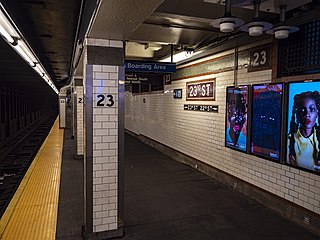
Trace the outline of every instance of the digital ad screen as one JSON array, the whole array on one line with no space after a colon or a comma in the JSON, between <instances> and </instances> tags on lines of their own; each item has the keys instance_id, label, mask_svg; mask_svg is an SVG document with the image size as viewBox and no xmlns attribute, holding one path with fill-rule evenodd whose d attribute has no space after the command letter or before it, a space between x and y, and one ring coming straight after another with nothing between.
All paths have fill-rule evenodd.
<instances>
[{"instance_id":1,"label":"digital ad screen","mask_svg":"<svg viewBox=\"0 0 320 240\"><path fill-rule=\"evenodd\" d=\"M247 123L248 101L248 86L238 86L236 87L227 87L226 106L226 121L225 142L226 146L242 151L247 152Z\"/></svg>"},{"instance_id":2,"label":"digital ad screen","mask_svg":"<svg viewBox=\"0 0 320 240\"><path fill-rule=\"evenodd\" d=\"M289 83L288 90L288 105L287 132L286 141L287 139L286 163L290 165L309 170L315 172L320 173L320 158L319 147L320 137L319 119L320 97L319 91L320 89L320 81L316 82L303 82Z\"/></svg>"},{"instance_id":3,"label":"digital ad screen","mask_svg":"<svg viewBox=\"0 0 320 240\"><path fill-rule=\"evenodd\" d=\"M280 82L280 84L269 84L253 85L252 94L252 105L251 138L251 153L264 157L275 160L280 161L281 133L281 116L282 106L283 86Z\"/></svg>"}]
</instances>

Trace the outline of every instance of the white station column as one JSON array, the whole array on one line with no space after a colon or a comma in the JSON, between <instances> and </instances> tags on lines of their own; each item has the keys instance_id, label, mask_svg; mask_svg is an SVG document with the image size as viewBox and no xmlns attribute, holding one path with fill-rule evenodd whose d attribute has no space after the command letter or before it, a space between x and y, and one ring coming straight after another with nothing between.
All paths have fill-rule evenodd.
<instances>
[{"instance_id":1,"label":"white station column","mask_svg":"<svg viewBox=\"0 0 320 240\"><path fill-rule=\"evenodd\" d=\"M74 123L75 123L74 127L75 151L75 158L77 159L81 159L83 158L84 150L84 135L83 137L84 131L84 107L83 109L84 98L83 79L79 78L75 78L74 81Z\"/></svg>"},{"instance_id":2,"label":"white station column","mask_svg":"<svg viewBox=\"0 0 320 240\"><path fill-rule=\"evenodd\" d=\"M67 93L65 88L62 88L59 93L59 128L66 128L66 99Z\"/></svg>"},{"instance_id":3,"label":"white station column","mask_svg":"<svg viewBox=\"0 0 320 240\"><path fill-rule=\"evenodd\" d=\"M72 84L70 88L71 92L71 99L70 97L71 105L71 111L72 109L71 114L72 112L71 117L71 123L72 133L71 138L74 139L75 133L75 124L76 126L75 119L76 115L75 114L75 101L74 97L75 99L74 93L75 89L74 84L74 78L72 81Z\"/></svg>"},{"instance_id":4,"label":"white station column","mask_svg":"<svg viewBox=\"0 0 320 240\"><path fill-rule=\"evenodd\" d=\"M86 39L84 63L85 105L85 147L84 151L85 171L85 201L85 234L88 239L106 239L123 235L123 165L124 143L124 61L123 42L119 41L90 39Z\"/></svg>"}]
</instances>

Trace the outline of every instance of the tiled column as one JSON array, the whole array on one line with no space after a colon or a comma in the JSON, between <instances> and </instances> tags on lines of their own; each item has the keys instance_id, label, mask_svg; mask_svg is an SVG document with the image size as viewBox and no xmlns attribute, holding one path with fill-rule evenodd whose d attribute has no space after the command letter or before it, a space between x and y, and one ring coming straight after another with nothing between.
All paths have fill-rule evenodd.
<instances>
[{"instance_id":1,"label":"tiled column","mask_svg":"<svg viewBox=\"0 0 320 240\"><path fill-rule=\"evenodd\" d=\"M76 99L75 92L75 86L74 81L73 79L73 83L71 87L71 102L72 106L71 106L72 111L71 122L72 130L72 134L71 138L74 139L74 137L76 134L76 129L75 131L76 125L76 114L75 110L76 112L76 104L75 97Z\"/></svg>"},{"instance_id":2,"label":"tiled column","mask_svg":"<svg viewBox=\"0 0 320 240\"><path fill-rule=\"evenodd\" d=\"M83 85L83 79L75 78L74 81L74 107L75 105L74 111L75 119L74 117L75 127L74 125L75 131L75 159L79 159L83 158L84 150L83 146L84 142L83 143L84 125L84 112L83 114L84 108L83 109L84 99L84 95L83 90L84 92Z\"/></svg>"},{"instance_id":3,"label":"tiled column","mask_svg":"<svg viewBox=\"0 0 320 240\"><path fill-rule=\"evenodd\" d=\"M124 126L123 122L124 116L124 67L123 42L117 41L87 39L85 62L85 148L85 226L86 236L93 239L104 239L123 235L123 175L122 168L124 145Z\"/></svg>"},{"instance_id":4,"label":"tiled column","mask_svg":"<svg viewBox=\"0 0 320 240\"><path fill-rule=\"evenodd\" d=\"M59 128L66 128L66 91L65 89L61 89L59 93Z\"/></svg>"}]
</instances>

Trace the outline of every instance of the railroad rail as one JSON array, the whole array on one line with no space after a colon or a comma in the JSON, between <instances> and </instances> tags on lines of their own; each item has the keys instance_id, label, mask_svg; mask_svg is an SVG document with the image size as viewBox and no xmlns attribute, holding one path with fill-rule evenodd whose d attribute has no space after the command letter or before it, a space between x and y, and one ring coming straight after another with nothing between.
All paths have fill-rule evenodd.
<instances>
[{"instance_id":1,"label":"railroad rail","mask_svg":"<svg viewBox=\"0 0 320 240\"><path fill-rule=\"evenodd\" d=\"M3 215L15 192L38 151L49 132L56 118L56 114L52 113L48 113L28 127L0 145L0 217Z\"/></svg>"}]
</instances>

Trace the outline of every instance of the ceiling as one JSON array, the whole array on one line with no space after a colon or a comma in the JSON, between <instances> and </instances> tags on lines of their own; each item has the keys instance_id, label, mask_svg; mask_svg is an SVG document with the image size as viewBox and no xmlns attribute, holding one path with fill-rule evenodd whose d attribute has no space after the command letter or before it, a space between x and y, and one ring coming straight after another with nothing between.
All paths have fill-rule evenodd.
<instances>
[{"instance_id":1,"label":"ceiling","mask_svg":"<svg viewBox=\"0 0 320 240\"><path fill-rule=\"evenodd\" d=\"M29 43L58 88L70 83L70 77L74 71L73 67L77 57L74 58L75 47L81 47L87 30L90 25L89 37L96 38L120 40L126 40L126 51L127 59L139 59L158 60L169 54L172 46L173 50L178 50L185 47L197 49L203 49L229 39L248 35L238 31L231 34L222 34L217 28L213 28L210 24L212 20L224 16L224 5L221 4L221 0L129 0L46 0L0 0L3 4ZM0 43L1 48L0 71L1 76L8 76L13 73L22 81L30 81L22 79L36 78L31 68L9 47L4 47L5 43L1 38ZM299 25L316 18L320 17L319 8L319 0L288 0L287 17L287 23ZM266 0L261 3L260 19L276 24L279 22L278 6L284 0ZM240 18L247 22L251 21L253 16L252 0L232 0L232 15ZM91 17L99 1L101 3L93 23L89 25ZM256 40L252 37L251 42Z\"/></svg>"}]
</instances>

